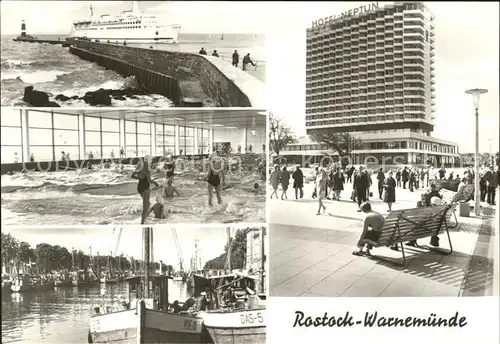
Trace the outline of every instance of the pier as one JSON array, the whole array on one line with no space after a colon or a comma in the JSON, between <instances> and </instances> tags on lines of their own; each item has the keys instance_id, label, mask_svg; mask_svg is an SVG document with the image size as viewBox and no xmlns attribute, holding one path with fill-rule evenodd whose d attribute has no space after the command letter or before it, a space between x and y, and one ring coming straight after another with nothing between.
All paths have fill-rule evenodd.
<instances>
[{"instance_id":1,"label":"pier","mask_svg":"<svg viewBox=\"0 0 500 344\"><path fill-rule=\"evenodd\" d=\"M233 67L228 61L222 61L212 57L189 53L177 52L134 47L119 44L83 41L78 39L70 44L70 52L86 60L95 62L124 76L134 76L141 85L152 92L166 96L174 102L178 107L250 107L265 108L264 94L266 90L263 83L248 73Z\"/></svg>"},{"instance_id":2,"label":"pier","mask_svg":"<svg viewBox=\"0 0 500 344\"><path fill-rule=\"evenodd\" d=\"M64 47L69 47L70 43L66 40L52 40L40 39L28 37L18 36L18 37L13 39L13 41L18 42L38 43L46 43L56 45L61 45Z\"/></svg>"}]
</instances>

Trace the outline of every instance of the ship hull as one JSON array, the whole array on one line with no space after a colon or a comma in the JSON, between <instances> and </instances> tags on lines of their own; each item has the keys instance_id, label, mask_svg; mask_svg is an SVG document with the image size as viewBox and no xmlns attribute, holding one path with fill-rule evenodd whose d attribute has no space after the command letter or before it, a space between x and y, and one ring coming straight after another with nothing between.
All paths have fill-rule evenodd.
<instances>
[{"instance_id":1,"label":"ship hull","mask_svg":"<svg viewBox=\"0 0 500 344\"><path fill-rule=\"evenodd\" d=\"M57 281L57 279L54 283L54 286L59 287L63 287L72 286L72 282L71 280L65 281Z\"/></svg>"},{"instance_id":2,"label":"ship hull","mask_svg":"<svg viewBox=\"0 0 500 344\"><path fill-rule=\"evenodd\" d=\"M173 25L166 27L160 27L149 29L133 29L111 30L100 30L73 29L69 36L70 38L83 37L93 40L98 40L106 42L108 40L113 43L117 41L122 44L124 40L128 43L177 43L180 29L180 25Z\"/></svg>"},{"instance_id":3,"label":"ship hull","mask_svg":"<svg viewBox=\"0 0 500 344\"><path fill-rule=\"evenodd\" d=\"M199 315L204 321L204 327L209 336L211 341L216 344L257 344L266 342L266 333L265 308L258 310L248 310L229 312L206 312Z\"/></svg>"},{"instance_id":4,"label":"ship hull","mask_svg":"<svg viewBox=\"0 0 500 344\"><path fill-rule=\"evenodd\" d=\"M156 343L160 344L167 343L202 343L202 320L191 317L145 309L137 314L136 310L130 310L94 316L90 318L90 326L89 339L93 343L97 343L101 344L108 343ZM140 340L137 339L138 335L140 335Z\"/></svg>"},{"instance_id":5,"label":"ship hull","mask_svg":"<svg viewBox=\"0 0 500 344\"><path fill-rule=\"evenodd\" d=\"M13 284L11 287L12 292L18 293L23 292L37 291L41 291L50 289L55 285L52 283L47 283L49 284L37 285L23 285Z\"/></svg>"}]
</instances>

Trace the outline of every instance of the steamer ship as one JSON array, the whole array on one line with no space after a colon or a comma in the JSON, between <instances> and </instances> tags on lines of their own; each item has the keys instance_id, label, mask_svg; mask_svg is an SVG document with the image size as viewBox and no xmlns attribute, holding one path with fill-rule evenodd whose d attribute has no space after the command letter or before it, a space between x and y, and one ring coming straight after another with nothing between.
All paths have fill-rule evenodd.
<instances>
[{"instance_id":1,"label":"steamer ship","mask_svg":"<svg viewBox=\"0 0 500 344\"><path fill-rule=\"evenodd\" d=\"M122 11L118 17L113 17L107 14L100 15L97 19L94 16L92 6L90 6L90 17L85 20L74 21L69 37L72 38L82 38L92 40L104 40L134 43L178 43L178 35L181 27L180 24L164 25L159 25L155 14L142 13L139 8L138 1L133 1L133 9Z\"/></svg>"}]
</instances>

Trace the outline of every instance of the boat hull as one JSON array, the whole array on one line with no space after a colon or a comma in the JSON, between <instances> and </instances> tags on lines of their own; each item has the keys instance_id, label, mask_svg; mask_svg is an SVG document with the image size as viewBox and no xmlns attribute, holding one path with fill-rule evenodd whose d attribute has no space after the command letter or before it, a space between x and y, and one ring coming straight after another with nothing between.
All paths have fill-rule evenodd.
<instances>
[{"instance_id":1,"label":"boat hull","mask_svg":"<svg viewBox=\"0 0 500 344\"><path fill-rule=\"evenodd\" d=\"M211 341L216 344L257 344L266 342L266 326L265 309L260 309L256 310L246 310L230 312L207 312L199 315L204 321L204 327L209 336Z\"/></svg>"},{"instance_id":2,"label":"boat hull","mask_svg":"<svg viewBox=\"0 0 500 344\"><path fill-rule=\"evenodd\" d=\"M72 30L69 36L70 38L83 37L93 40L109 41L112 42L119 41L121 44L124 40L129 43L178 43L178 36L180 29L180 25L170 25L170 26L147 29L134 29L112 30L97 30L75 29Z\"/></svg>"},{"instance_id":3,"label":"boat hull","mask_svg":"<svg viewBox=\"0 0 500 344\"><path fill-rule=\"evenodd\" d=\"M41 291L50 289L54 286L53 282L48 284L38 285L25 285L13 284L11 287L12 292L20 293L21 292L37 291Z\"/></svg>"},{"instance_id":4,"label":"boat hull","mask_svg":"<svg viewBox=\"0 0 500 344\"><path fill-rule=\"evenodd\" d=\"M125 343L136 344L138 341L138 333L141 337L140 343L202 343L202 320L196 318L146 309L137 313L136 310L129 310L93 316L90 320L90 326L89 339L93 343Z\"/></svg>"}]
</instances>

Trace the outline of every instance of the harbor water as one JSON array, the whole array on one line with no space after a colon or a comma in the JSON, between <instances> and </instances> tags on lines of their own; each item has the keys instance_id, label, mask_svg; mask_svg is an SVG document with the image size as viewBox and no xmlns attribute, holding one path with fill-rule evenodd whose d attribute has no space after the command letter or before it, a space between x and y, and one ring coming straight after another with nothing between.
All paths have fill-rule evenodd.
<instances>
[{"instance_id":1,"label":"harbor water","mask_svg":"<svg viewBox=\"0 0 500 344\"><path fill-rule=\"evenodd\" d=\"M59 45L19 42L12 41L15 36L9 35L1 37L1 106L29 106L22 100L25 86L34 86L35 89L52 94L50 100L55 102L64 107L83 107L90 106L82 100L69 100L64 102L54 99L59 93L69 97L74 96L83 96L86 92L95 91L101 88L108 89L120 89L136 85L134 78L125 78L113 71L109 70L71 54L68 49ZM178 44L128 44L148 48L153 45L153 49L197 53L203 46L210 56L215 49L219 52L220 58L231 62L231 55L234 50L238 50L240 57L240 69L243 56L250 53L253 60L257 63L256 67L250 66L248 72L264 82L265 76L265 41L263 35L243 34L228 34L223 36L215 34L184 34L180 33ZM112 107L170 107L174 104L166 97L157 94L137 95L136 99L112 100ZM65 40L65 35L39 35L38 39Z\"/></svg>"},{"instance_id":2,"label":"harbor water","mask_svg":"<svg viewBox=\"0 0 500 344\"><path fill-rule=\"evenodd\" d=\"M88 343L89 319L92 314L93 307L97 306L104 300L108 303L118 301L120 296L128 296L128 288L126 283L113 284L90 287L55 287L48 291L16 293L2 295L2 343L21 343L32 344L45 343L49 344ZM177 300L183 303L189 296L188 289L185 283L169 280L169 302ZM101 288L106 290L105 297L101 296Z\"/></svg>"},{"instance_id":3,"label":"harbor water","mask_svg":"<svg viewBox=\"0 0 500 344\"><path fill-rule=\"evenodd\" d=\"M12 175L1 175L1 195L2 224L7 225L48 225L57 223L58 225L133 224L140 223L142 208L142 200L137 191L137 180L129 177L136 166L126 165L123 171L119 168L92 170L77 170L50 172L38 172L16 173ZM160 220L150 215L147 223L176 223L247 222L252 223L265 222L265 185L257 171L234 172L227 175L226 182L229 188L222 190L222 204L218 205L214 194L213 207L208 207L208 198L207 183L203 180L204 172L186 171L176 175L173 184L178 190L180 195L164 202L165 208L170 211L166 219ZM162 192L161 187L151 192L151 201L154 205L156 195ZM260 184L258 193L251 192L255 183ZM165 184L160 174L158 181Z\"/></svg>"}]
</instances>

